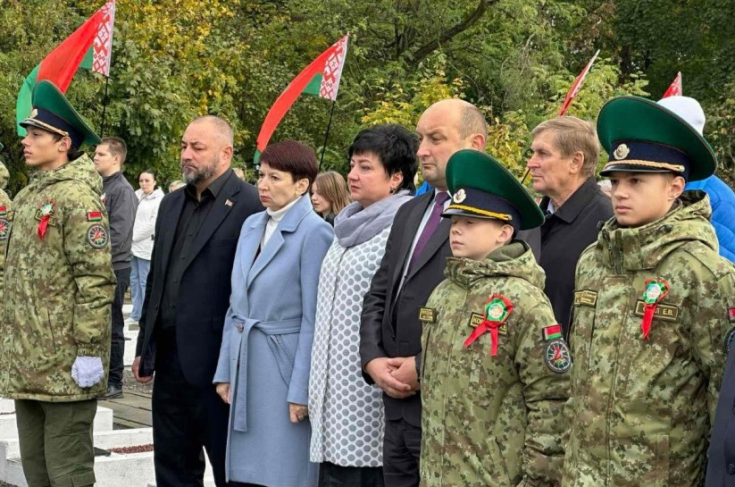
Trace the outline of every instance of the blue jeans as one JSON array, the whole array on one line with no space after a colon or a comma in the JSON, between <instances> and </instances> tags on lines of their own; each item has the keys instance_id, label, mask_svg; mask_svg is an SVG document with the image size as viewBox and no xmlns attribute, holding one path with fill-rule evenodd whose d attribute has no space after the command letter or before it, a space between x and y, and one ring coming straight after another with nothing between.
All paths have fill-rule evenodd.
<instances>
[{"instance_id":1,"label":"blue jeans","mask_svg":"<svg viewBox=\"0 0 735 487\"><path fill-rule=\"evenodd\" d=\"M134 257L133 256L132 265L132 269L130 281L130 285L133 308L130 318L139 321L141 317L143 304L145 297L146 284L150 267L150 260Z\"/></svg>"}]
</instances>

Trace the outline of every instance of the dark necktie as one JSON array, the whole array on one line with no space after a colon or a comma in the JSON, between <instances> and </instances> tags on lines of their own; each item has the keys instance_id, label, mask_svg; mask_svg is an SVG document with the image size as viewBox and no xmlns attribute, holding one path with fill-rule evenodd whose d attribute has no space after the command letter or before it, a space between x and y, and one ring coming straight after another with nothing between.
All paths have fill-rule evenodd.
<instances>
[{"instance_id":1,"label":"dark necktie","mask_svg":"<svg viewBox=\"0 0 735 487\"><path fill-rule=\"evenodd\" d=\"M449 198L449 195L445 192L439 192L435 198L432 210L423 230L415 247L409 265L409 272L415 265L419 257L425 246L438 227L441 220L441 215L444 210L444 205Z\"/></svg>"}]
</instances>

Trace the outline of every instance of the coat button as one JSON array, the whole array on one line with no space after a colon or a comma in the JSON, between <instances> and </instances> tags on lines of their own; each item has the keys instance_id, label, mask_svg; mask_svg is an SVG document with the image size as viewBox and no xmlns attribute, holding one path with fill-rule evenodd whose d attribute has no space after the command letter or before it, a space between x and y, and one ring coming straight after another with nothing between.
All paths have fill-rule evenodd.
<instances>
[{"instance_id":1,"label":"coat button","mask_svg":"<svg viewBox=\"0 0 735 487\"><path fill-rule=\"evenodd\" d=\"M245 327L241 324L239 322L236 326L236 327L238 331L238 332L242 333L244 328Z\"/></svg>"},{"instance_id":2,"label":"coat button","mask_svg":"<svg viewBox=\"0 0 735 487\"><path fill-rule=\"evenodd\" d=\"M727 466L727 473L730 475L735 475L735 464L731 463L730 462Z\"/></svg>"}]
</instances>

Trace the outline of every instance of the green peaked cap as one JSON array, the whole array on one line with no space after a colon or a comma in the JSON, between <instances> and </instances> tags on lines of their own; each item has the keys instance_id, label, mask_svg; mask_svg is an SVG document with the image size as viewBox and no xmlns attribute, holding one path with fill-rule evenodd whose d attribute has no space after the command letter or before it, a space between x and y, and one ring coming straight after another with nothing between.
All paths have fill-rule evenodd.
<instances>
[{"instance_id":1,"label":"green peaked cap","mask_svg":"<svg viewBox=\"0 0 735 487\"><path fill-rule=\"evenodd\" d=\"M530 194L510 171L501 163L491 156L483 152L465 149L454 153L449 159L446 171L447 186L453 197L443 216L461 215L502 220L510 224L517 230L524 230L534 228L542 224L544 220L544 215Z\"/></svg>"},{"instance_id":2,"label":"green peaked cap","mask_svg":"<svg viewBox=\"0 0 735 487\"><path fill-rule=\"evenodd\" d=\"M83 143L95 145L100 143L101 139L95 132L90 123L75 110L61 91L51 81L43 80L36 84L33 91L32 98L33 111L20 125L24 127L33 126L62 135L69 136L77 148Z\"/></svg>"},{"instance_id":3,"label":"green peaked cap","mask_svg":"<svg viewBox=\"0 0 735 487\"><path fill-rule=\"evenodd\" d=\"M598 117L597 130L600 142L611 159L600 174L605 175L615 171L632 172L672 172L684 176L687 181L695 181L705 179L715 173L717 165L715 153L709 144L699 132L682 118L659 103L637 96L621 96L608 101L602 108Z\"/></svg>"}]
</instances>

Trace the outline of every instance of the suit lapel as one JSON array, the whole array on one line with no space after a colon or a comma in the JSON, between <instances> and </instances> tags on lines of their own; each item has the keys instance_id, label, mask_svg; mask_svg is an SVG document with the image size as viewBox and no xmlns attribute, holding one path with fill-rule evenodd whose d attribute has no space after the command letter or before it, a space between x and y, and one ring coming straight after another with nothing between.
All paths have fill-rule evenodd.
<instances>
[{"instance_id":1,"label":"suit lapel","mask_svg":"<svg viewBox=\"0 0 735 487\"><path fill-rule=\"evenodd\" d=\"M413 242L415 238L424 215L429 205L434 200L434 193L432 192L417 197L417 203L408 216L406 224L405 237L401 243L400 252L397 254L402 261L395 266L393 280L394 283L400 282L400 276L410 259L410 253Z\"/></svg>"},{"instance_id":2,"label":"suit lapel","mask_svg":"<svg viewBox=\"0 0 735 487\"><path fill-rule=\"evenodd\" d=\"M450 218L444 218L428 241L423 249L409 275L407 275L407 279L409 279L430 260L430 259L442 246L448 239L451 222Z\"/></svg>"},{"instance_id":3,"label":"suit lapel","mask_svg":"<svg viewBox=\"0 0 735 487\"><path fill-rule=\"evenodd\" d=\"M187 263L187 267L192 262L233 208L237 203L236 197L239 192L239 185L233 185L232 181L238 182L232 175L214 202L198 234L194 244L192 252Z\"/></svg>"},{"instance_id":4,"label":"suit lapel","mask_svg":"<svg viewBox=\"0 0 735 487\"><path fill-rule=\"evenodd\" d=\"M169 213L170 217L166 216L162 228L161 242L160 243L162 251L162 275L166 275L171 253L173 249L176 230L183 211L185 200L185 194L183 189L180 191L176 191L172 196L171 208Z\"/></svg>"}]
</instances>

